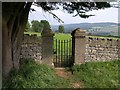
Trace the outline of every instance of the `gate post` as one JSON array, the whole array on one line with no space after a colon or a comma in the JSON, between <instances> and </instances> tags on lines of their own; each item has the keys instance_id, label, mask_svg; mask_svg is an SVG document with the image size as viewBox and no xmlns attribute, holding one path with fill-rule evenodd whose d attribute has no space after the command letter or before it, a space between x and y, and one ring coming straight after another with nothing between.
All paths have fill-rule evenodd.
<instances>
[{"instance_id":1,"label":"gate post","mask_svg":"<svg viewBox=\"0 0 120 90\"><path fill-rule=\"evenodd\" d=\"M53 66L53 47L54 39L53 38L54 34L50 28L51 27L46 28L48 27L45 27L41 34L42 40L42 63L45 64L52 66Z\"/></svg>"},{"instance_id":2,"label":"gate post","mask_svg":"<svg viewBox=\"0 0 120 90\"><path fill-rule=\"evenodd\" d=\"M83 30L79 28L75 29L74 32L73 30L71 34L72 36L72 52L74 63L74 64L78 64L86 62L85 61L85 57L86 43L86 32Z\"/></svg>"}]
</instances>

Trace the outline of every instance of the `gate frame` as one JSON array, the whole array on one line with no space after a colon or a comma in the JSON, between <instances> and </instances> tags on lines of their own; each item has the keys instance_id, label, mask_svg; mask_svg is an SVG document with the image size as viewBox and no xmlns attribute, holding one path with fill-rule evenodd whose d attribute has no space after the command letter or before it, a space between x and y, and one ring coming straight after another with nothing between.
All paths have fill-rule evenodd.
<instances>
[{"instance_id":1,"label":"gate frame","mask_svg":"<svg viewBox=\"0 0 120 90\"><path fill-rule=\"evenodd\" d=\"M71 34L72 36L72 54L73 64L80 64L85 62L85 58L86 44L86 35L87 35L85 31L79 28L78 28L74 30L73 30ZM51 29L48 29L44 31L43 29L44 32L42 32L42 62L43 64L47 64L53 67L54 67L53 61L54 49L53 44L54 46L54 42L53 38L54 34Z\"/></svg>"}]
</instances>

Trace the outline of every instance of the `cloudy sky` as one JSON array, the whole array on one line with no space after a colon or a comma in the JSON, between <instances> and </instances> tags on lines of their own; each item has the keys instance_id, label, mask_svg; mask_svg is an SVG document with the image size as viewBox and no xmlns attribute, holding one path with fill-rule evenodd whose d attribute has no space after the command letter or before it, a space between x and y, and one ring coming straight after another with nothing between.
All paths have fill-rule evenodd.
<instances>
[{"instance_id":1,"label":"cloudy sky","mask_svg":"<svg viewBox=\"0 0 120 90\"><path fill-rule=\"evenodd\" d=\"M93 16L86 19L80 18L79 16L75 17L71 17L75 14L69 14L65 11L61 10L57 10L51 11L58 16L58 17L64 21L64 24L79 23L83 23L87 22L88 23L103 22L113 22L118 23L118 8L107 8L109 9L96 10L88 12L88 14L92 14L96 16ZM33 20L40 20L38 21L43 20L47 20L49 21L51 25L56 25L61 24L57 22L53 17L53 16L48 13L43 11L40 7L37 7L32 5L32 9L33 7L36 11L29 14L29 21L31 22Z\"/></svg>"}]
</instances>

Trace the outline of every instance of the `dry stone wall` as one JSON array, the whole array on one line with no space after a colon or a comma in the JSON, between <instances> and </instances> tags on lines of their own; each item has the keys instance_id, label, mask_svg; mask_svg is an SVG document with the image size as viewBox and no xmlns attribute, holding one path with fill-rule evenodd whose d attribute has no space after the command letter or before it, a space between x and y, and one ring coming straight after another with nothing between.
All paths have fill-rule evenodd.
<instances>
[{"instance_id":1,"label":"dry stone wall","mask_svg":"<svg viewBox=\"0 0 120 90\"><path fill-rule=\"evenodd\" d=\"M24 35L22 47L21 45L21 58L31 58L35 60L36 61L41 62L42 55L41 54L41 37L37 37L36 35L28 36L30 35Z\"/></svg>"},{"instance_id":2,"label":"dry stone wall","mask_svg":"<svg viewBox=\"0 0 120 90\"><path fill-rule=\"evenodd\" d=\"M85 45L86 45L85 52L85 57L83 59L86 61L84 62L99 61L105 61L118 60L119 58L119 42L120 40L115 39L99 38L87 37L86 39L87 41ZM41 46L42 42L41 37L38 37L34 35L30 36L28 35L24 35L22 47L21 45L21 58L31 58L41 63L42 57L42 44ZM83 50L79 48L80 51Z\"/></svg>"},{"instance_id":3,"label":"dry stone wall","mask_svg":"<svg viewBox=\"0 0 120 90\"><path fill-rule=\"evenodd\" d=\"M118 54L119 47L118 44L119 46L119 40L115 39L100 38L97 38L87 37L86 51L85 56L85 62L94 61L107 61L114 60L118 60L118 56L119 52Z\"/></svg>"}]
</instances>

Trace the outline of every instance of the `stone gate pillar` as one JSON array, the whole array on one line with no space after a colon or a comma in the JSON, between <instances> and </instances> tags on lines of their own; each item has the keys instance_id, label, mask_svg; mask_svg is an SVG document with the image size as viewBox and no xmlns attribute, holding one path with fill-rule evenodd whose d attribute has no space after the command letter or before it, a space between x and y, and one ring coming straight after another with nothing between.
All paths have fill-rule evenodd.
<instances>
[{"instance_id":1,"label":"stone gate pillar","mask_svg":"<svg viewBox=\"0 0 120 90\"><path fill-rule=\"evenodd\" d=\"M52 66L53 64L52 65L53 61L53 42L54 42L53 38L54 34L50 28L46 28L42 31L41 36L42 34L41 38L42 36L42 63L45 64Z\"/></svg>"},{"instance_id":2,"label":"stone gate pillar","mask_svg":"<svg viewBox=\"0 0 120 90\"><path fill-rule=\"evenodd\" d=\"M71 33L72 37L72 53L74 61L74 64L78 64L86 62L85 61L85 57L86 43L86 32L83 30L79 28L76 29Z\"/></svg>"}]
</instances>

